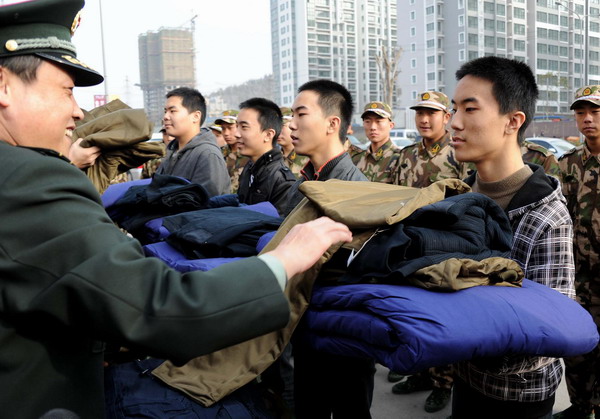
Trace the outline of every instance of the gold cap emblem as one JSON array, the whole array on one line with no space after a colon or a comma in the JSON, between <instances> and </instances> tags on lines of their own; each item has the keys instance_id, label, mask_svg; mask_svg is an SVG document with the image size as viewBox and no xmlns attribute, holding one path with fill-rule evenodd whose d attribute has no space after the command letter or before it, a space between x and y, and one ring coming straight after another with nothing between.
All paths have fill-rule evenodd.
<instances>
[{"instance_id":1,"label":"gold cap emblem","mask_svg":"<svg viewBox=\"0 0 600 419\"><path fill-rule=\"evenodd\" d=\"M375 109L379 106L377 104L373 103L371 106L372 109Z\"/></svg>"},{"instance_id":2,"label":"gold cap emblem","mask_svg":"<svg viewBox=\"0 0 600 419\"><path fill-rule=\"evenodd\" d=\"M11 52L17 50L18 48L18 44L16 40L11 39L11 40L6 41L5 46L6 50L11 51Z\"/></svg>"},{"instance_id":3,"label":"gold cap emblem","mask_svg":"<svg viewBox=\"0 0 600 419\"><path fill-rule=\"evenodd\" d=\"M587 96L591 94L592 92L590 88L588 87L581 93L585 96Z\"/></svg>"},{"instance_id":4,"label":"gold cap emblem","mask_svg":"<svg viewBox=\"0 0 600 419\"><path fill-rule=\"evenodd\" d=\"M429 100L430 98L430 94L426 92L426 94L425 92L422 96L422 100Z\"/></svg>"}]
</instances>

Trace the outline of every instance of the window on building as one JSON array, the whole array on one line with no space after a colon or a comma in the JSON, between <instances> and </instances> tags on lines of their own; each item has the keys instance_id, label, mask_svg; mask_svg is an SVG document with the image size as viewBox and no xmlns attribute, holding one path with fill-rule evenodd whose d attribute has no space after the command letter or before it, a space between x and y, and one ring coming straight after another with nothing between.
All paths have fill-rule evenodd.
<instances>
[{"instance_id":1,"label":"window on building","mask_svg":"<svg viewBox=\"0 0 600 419\"><path fill-rule=\"evenodd\" d=\"M427 80L430 81L434 81L435 79L435 77L436 73L434 72L430 72L428 73L427 74Z\"/></svg>"},{"instance_id":2,"label":"window on building","mask_svg":"<svg viewBox=\"0 0 600 419\"><path fill-rule=\"evenodd\" d=\"M460 27L464 27L464 15L459 15L458 18L458 26Z\"/></svg>"},{"instance_id":3,"label":"window on building","mask_svg":"<svg viewBox=\"0 0 600 419\"><path fill-rule=\"evenodd\" d=\"M426 31L429 32L433 31L435 28L435 23L431 22L426 24Z\"/></svg>"},{"instance_id":4,"label":"window on building","mask_svg":"<svg viewBox=\"0 0 600 419\"><path fill-rule=\"evenodd\" d=\"M591 60L598 61L600 58L600 53L597 51L589 51L589 59Z\"/></svg>"},{"instance_id":5,"label":"window on building","mask_svg":"<svg viewBox=\"0 0 600 419\"><path fill-rule=\"evenodd\" d=\"M537 46L537 52L540 54L547 54L548 52L548 45L543 43L538 43Z\"/></svg>"},{"instance_id":6,"label":"window on building","mask_svg":"<svg viewBox=\"0 0 600 419\"><path fill-rule=\"evenodd\" d=\"M463 32L461 32L458 34L459 44L464 44L464 37L465 33Z\"/></svg>"},{"instance_id":7,"label":"window on building","mask_svg":"<svg viewBox=\"0 0 600 419\"><path fill-rule=\"evenodd\" d=\"M517 51L525 51L525 41L523 40L514 40L514 50Z\"/></svg>"},{"instance_id":8,"label":"window on building","mask_svg":"<svg viewBox=\"0 0 600 419\"><path fill-rule=\"evenodd\" d=\"M417 75L413 75L415 74L411 75L411 84L413 84L413 85L417 83Z\"/></svg>"},{"instance_id":9,"label":"window on building","mask_svg":"<svg viewBox=\"0 0 600 419\"><path fill-rule=\"evenodd\" d=\"M478 39L479 39L477 34L468 34L468 44L473 46L477 46L478 44Z\"/></svg>"},{"instance_id":10,"label":"window on building","mask_svg":"<svg viewBox=\"0 0 600 419\"><path fill-rule=\"evenodd\" d=\"M600 25L598 22L590 21L589 24L589 30L593 32L600 32Z\"/></svg>"},{"instance_id":11,"label":"window on building","mask_svg":"<svg viewBox=\"0 0 600 419\"><path fill-rule=\"evenodd\" d=\"M426 7L425 11L426 15L431 15L435 13L435 7L433 6L430 6Z\"/></svg>"},{"instance_id":12,"label":"window on building","mask_svg":"<svg viewBox=\"0 0 600 419\"><path fill-rule=\"evenodd\" d=\"M548 45L548 54L554 56L558 56L559 54L559 47L556 45Z\"/></svg>"},{"instance_id":13,"label":"window on building","mask_svg":"<svg viewBox=\"0 0 600 419\"><path fill-rule=\"evenodd\" d=\"M515 7L513 9L513 17L521 19L525 19L525 8Z\"/></svg>"},{"instance_id":14,"label":"window on building","mask_svg":"<svg viewBox=\"0 0 600 419\"><path fill-rule=\"evenodd\" d=\"M499 16L506 16L506 6L503 4L497 4L496 7L496 14Z\"/></svg>"},{"instance_id":15,"label":"window on building","mask_svg":"<svg viewBox=\"0 0 600 419\"><path fill-rule=\"evenodd\" d=\"M412 21L416 20L416 11L411 11L410 14L410 20Z\"/></svg>"},{"instance_id":16,"label":"window on building","mask_svg":"<svg viewBox=\"0 0 600 419\"><path fill-rule=\"evenodd\" d=\"M416 36L416 29L415 27L411 27L410 30L410 36L412 37Z\"/></svg>"},{"instance_id":17,"label":"window on building","mask_svg":"<svg viewBox=\"0 0 600 419\"><path fill-rule=\"evenodd\" d=\"M550 13L548 13L548 22L549 24L558 25L559 22L558 15Z\"/></svg>"},{"instance_id":18,"label":"window on building","mask_svg":"<svg viewBox=\"0 0 600 419\"><path fill-rule=\"evenodd\" d=\"M416 68L417 66L417 60L413 58L412 60L411 58L411 68Z\"/></svg>"},{"instance_id":19,"label":"window on building","mask_svg":"<svg viewBox=\"0 0 600 419\"><path fill-rule=\"evenodd\" d=\"M558 71L559 69L559 62L556 60L548 60L548 70L553 71Z\"/></svg>"},{"instance_id":20,"label":"window on building","mask_svg":"<svg viewBox=\"0 0 600 419\"><path fill-rule=\"evenodd\" d=\"M525 35L526 33L526 28L524 24L515 23L513 26L513 30L515 35Z\"/></svg>"},{"instance_id":21,"label":"window on building","mask_svg":"<svg viewBox=\"0 0 600 419\"><path fill-rule=\"evenodd\" d=\"M497 44L497 48L502 49L506 49L506 38L502 37L498 37L496 38Z\"/></svg>"},{"instance_id":22,"label":"window on building","mask_svg":"<svg viewBox=\"0 0 600 419\"><path fill-rule=\"evenodd\" d=\"M550 29L548 31L548 39L556 41L560 40L559 39L559 32L558 30Z\"/></svg>"},{"instance_id":23,"label":"window on building","mask_svg":"<svg viewBox=\"0 0 600 419\"><path fill-rule=\"evenodd\" d=\"M411 43L411 52L415 52L416 50L416 43Z\"/></svg>"},{"instance_id":24,"label":"window on building","mask_svg":"<svg viewBox=\"0 0 600 419\"><path fill-rule=\"evenodd\" d=\"M484 13L488 13L493 14L495 13L495 6L493 2L489 1L485 1L484 4Z\"/></svg>"},{"instance_id":25,"label":"window on building","mask_svg":"<svg viewBox=\"0 0 600 419\"><path fill-rule=\"evenodd\" d=\"M427 59L427 64L434 64L435 62L435 56L428 56Z\"/></svg>"},{"instance_id":26,"label":"window on building","mask_svg":"<svg viewBox=\"0 0 600 419\"><path fill-rule=\"evenodd\" d=\"M568 16L562 15L560 17L560 26L564 27L568 27L569 25L569 23Z\"/></svg>"},{"instance_id":27,"label":"window on building","mask_svg":"<svg viewBox=\"0 0 600 419\"><path fill-rule=\"evenodd\" d=\"M464 9L464 0L458 0L458 9Z\"/></svg>"},{"instance_id":28,"label":"window on building","mask_svg":"<svg viewBox=\"0 0 600 419\"><path fill-rule=\"evenodd\" d=\"M478 18L474 16L469 16L468 19L468 27L471 28L477 28L478 26Z\"/></svg>"},{"instance_id":29,"label":"window on building","mask_svg":"<svg viewBox=\"0 0 600 419\"><path fill-rule=\"evenodd\" d=\"M428 39L426 44L427 46L427 48L434 48L435 46L435 39Z\"/></svg>"},{"instance_id":30,"label":"window on building","mask_svg":"<svg viewBox=\"0 0 600 419\"><path fill-rule=\"evenodd\" d=\"M469 51L468 56L469 61L473 60L474 59L478 58L478 52L476 51Z\"/></svg>"},{"instance_id":31,"label":"window on building","mask_svg":"<svg viewBox=\"0 0 600 419\"><path fill-rule=\"evenodd\" d=\"M589 45L592 46L596 47L600 46L600 38L591 36L588 39Z\"/></svg>"},{"instance_id":32,"label":"window on building","mask_svg":"<svg viewBox=\"0 0 600 419\"><path fill-rule=\"evenodd\" d=\"M459 61L461 62L465 61L465 51L464 49L460 49L459 52Z\"/></svg>"},{"instance_id":33,"label":"window on building","mask_svg":"<svg viewBox=\"0 0 600 419\"><path fill-rule=\"evenodd\" d=\"M491 48L495 47L495 37L493 36L485 36L484 39L484 46L487 47L491 47Z\"/></svg>"},{"instance_id":34,"label":"window on building","mask_svg":"<svg viewBox=\"0 0 600 419\"><path fill-rule=\"evenodd\" d=\"M547 28L539 27L537 29L537 34L538 38L545 39L547 39L548 35L548 31Z\"/></svg>"},{"instance_id":35,"label":"window on building","mask_svg":"<svg viewBox=\"0 0 600 419\"><path fill-rule=\"evenodd\" d=\"M600 74L599 73L599 66L595 65L590 65L589 68L589 74L596 75Z\"/></svg>"},{"instance_id":36,"label":"window on building","mask_svg":"<svg viewBox=\"0 0 600 419\"><path fill-rule=\"evenodd\" d=\"M560 46L559 49L559 55L563 57L568 57L568 48L563 46Z\"/></svg>"},{"instance_id":37,"label":"window on building","mask_svg":"<svg viewBox=\"0 0 600 419\"><path fill-rule=\"evenodd\" d=\"M561 60L559 64L560 66L560 71L563 72L568 72L568 62L562 61Z\"/></svg>"},{"instance_id":38,"label":"window on building","mask_svg":"<svg viewBox=\"0 0 600 419\"><path fill-rule=\"evenodd\" d=\"M546 12L537 11L536 16L537 23L538 22L547 23L548 19L547 14Z\"/></svg>"},{"instance_id":39,"label":"window on building","mask_svg":"<svg viewBox=\"0 0 600 419\"><path fill-rule=\"evenodd\" d=\"M568 42L569 37L568 32L564 31L560 31L560 41L563 42Z\"/></svg>"},{"instance_id":40,"label":"window on building","mask_svg":"<svg viewBox=\"0 0 600 419\"><path fill-rule=\"evenodd\" d=\"M538 57L537 62L537 69L542 70L547 70L548 68L548 63L546 59L539 59Z\"/></svg>"},{"instance_id":41,"label":"window on building","mask_svg":"<svg viewBox=\"0 0 600 419\"><path fill-rule=\"evenodd\" d=\"M494 31L495 29L495 20L491 19L484 19L484 29L487 30Z\"/></svg>"},{"instance_id":42,"label":"window on building","mask_svg":"<svg viewBox=\"0 0 600 419\"><path fill-rule=\"evenodd\" d=\"M467 6L468 10L473 11L477 11L478 9L478 0L468 0Z\"/></svg>"},{"instance_id":43,"label":"window on building","mask_svg":"<svg viewBox=\"0 0 600 419\"><path fill-rule=\"evenodd\" d=\"M496 28L497 32L504 33L506 32L506 22L504 21L499 20L497 21L496 22Z\"/></svg>"}]
</instances>

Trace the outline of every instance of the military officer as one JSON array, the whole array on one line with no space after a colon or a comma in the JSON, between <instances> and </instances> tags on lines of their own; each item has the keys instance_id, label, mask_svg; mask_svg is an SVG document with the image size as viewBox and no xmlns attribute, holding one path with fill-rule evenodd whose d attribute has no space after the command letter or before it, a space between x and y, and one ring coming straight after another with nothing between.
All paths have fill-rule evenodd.
<instances>
[{"instance_id":1,"label":"military officer","mask_svg":"<svg viewBox=\"0 0 600 419\"><path fill-rule=\"evenodd\" d=\"M400 149L394 145L390 138L390 131L394 128L394 123L392 117L392 110L388 104L381 102L370 102L364 108L362 116L364 129L370 144L366 149L362 149L354 145L350 145L349 152L355 165L360 169L371 182L392 183L394 174L398 160Z\"/></svg>"},{"instance_id":2,"label":"military officer","mask_svg":"<svg viewBox=\"0 0 600 419\"><path fill-rule=\"evenodd\" d=\"M215 121L215 123L221 126L222 135L226 144L222 149L223 155L225 159L227 168L230 178L232 193L236 193L239 187L239 177L245 165L249 160L249 158L239 154L236 135L237 131L237 116L240 111L234 110L227 110L222 113L222 116Z\"/></svg>"},{"instance_id":3,"label":"military officer","mask_svg":"<svg viewBox=\"0 0 600 419\"><path fill-rule=\"evenodd\" d=\"M52 410L63 409L63 417L104 418L103 341L109 341L182 363L199 356L281 328L289 322L289 304L282 291L288 278L312 266L332 243L351 240L351 234L345 226L322 217L291 231L272 252L223 265L211 271L182 273L171 269L158 259L145 257L139 242L123 234L108 217L97 191L86 175L67 159L76 122L84 117L73 95L73 87L98 85L104 78L77 59L71 37L79 21L77 14L84 5L84 0L36 0L0 6L0 194L0 295L0 417L39 418Z\"/></svg>"},{"instance_id":4,"label":"military officer","mask_svg":"<svg viewBox=\"0 0 600 419\"><path fill-rule=\"evenodd\" d=\"M560 174L560 168L557 160L553 153L540 145L525 140L521 146L521 150L524 161L542 166L546 173L559 178Z\"/></svg>"},{"instance_id":5,"label":"military officer","mask_svg":"<svg viewBox=\"0 0 600 419\"><path fill-rule=\"evenodd\" d=\"M415 120L417 129L422 137L422 140L402 149L399 154L399 161L394 178L394 183L402 186L425 187L439 180L449 178L465 178L472 169L471 165L459 162L455 159L454 150L450 144L451 137L446 127L450 117L450 101L444 93L435 91L427 91L419 94L416 104L410 108L415 110Z\"/></svg>"},{"instance_id":6,"label":"military officer","mask_svg":"<svg viewBox=\"0 0 600 419\"><path fill-rule=\"evenodd\" d=\"M291 130L289 127L290 122L292 119L292 110L288 107L280 107L283 117L283 124L281 132L277 139L277 143L278 143L284 156L284 162L290 169L295 176L299 177L301 171L309 160L307 156L297 154L293 145L291 135Z\"/></svg>"},{"instance_id":7,"label":"military officer","mask_svg":"<svg viewBox=\"0 0 600 419\"><path fill-rule=\"evenodd\" d=\"M575 286L577 300L592 316L598 327L600 326L600 140L600 84L580 88L575 95L575 99L571 106L574 111L578 130L585 136L583 144L564 154L559 160L563 191L574 226ZM600 350L597 346L592 352L581 356L565 359L566 370L565 374L571 405L568 409L555 415L554 418L592 418L594 409L597 418L600 413L600 404L598 376L600 365Z\"/></svg>"}]
</instances>

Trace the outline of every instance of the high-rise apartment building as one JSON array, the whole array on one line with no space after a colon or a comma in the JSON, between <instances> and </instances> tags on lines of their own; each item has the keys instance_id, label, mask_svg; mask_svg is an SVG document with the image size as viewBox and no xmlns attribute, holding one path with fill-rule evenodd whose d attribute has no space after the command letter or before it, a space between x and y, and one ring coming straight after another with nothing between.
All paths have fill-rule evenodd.
<instances>
[{"instance_id":1,"label":"high-rise apartment building","mask_svg":"<svg viewBox=\"0 0 600 419\"><path fill-rule=\"evenodd\" d=\"M162 28L156 31L152 31L139 35L138 39L140 72L140 86L143 92L144 100L144 106L149 118L159 130L161 126L166 92L178 87L196 87L195 73L193 29L174 28L176 29Z\"/></svg>"},{"instance_id":2,"label":"high-rise apartment building","mask_svg":"<svg viewBox=\"0 0 600 419\"><path fill-rule=\"evenodd\" d=\"M431 90L441 90L451 96L456 85L455 72L464 62L479 57L490 55L512 58L524 61L535 71L540 91L540 96L537 105L537 114L568 113L575 90L584 84L600 84L600 0L457 0L453 1L431 0L398 0L398 32L399 44L404 50L401 60L399 83L402 89L401 106L408 107L420 91Z\"/></svg>"},{"instance_id":3,"label":"high-rise apartment building","mask_svg":"<svg viewBox=\"0 0 600 419\"><path fill-rule=\"evenodd\" d=\"M334 80L346 86L355 100L357 112L367 103L374 100L383 100L384 90L376 58L384 46L391 52L396 46L396 0L271 0L271 18L273 70L277 96L280 106L290 106L293 102L298 87L307 81L322 78Z\"/></svg>"}]
</instances>

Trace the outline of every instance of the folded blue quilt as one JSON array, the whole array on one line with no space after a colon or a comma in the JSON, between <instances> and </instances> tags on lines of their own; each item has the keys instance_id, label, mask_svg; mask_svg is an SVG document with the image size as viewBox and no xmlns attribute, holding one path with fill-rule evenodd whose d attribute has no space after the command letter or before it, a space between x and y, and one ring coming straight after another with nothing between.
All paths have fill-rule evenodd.
<instances>
[{"instance_id":1,"label":"folded blue quilt","mask_svg":"<svg viewBox=\"0 0 600 419\"><path fill-rule=\"evenodd\" d=\"M597 329L590 315L577 303L552 289L525 279L522 288L479 286L451 293L434 292L412 286L365 284L315 287L310 305L297 332L298 343L333 354L371 358L397 372L408 374L417 372L433 366L451 364L458 361L509 354L524 354L562 357L587 353L596 347L599 339Z\"/></svg>"}]
</instances>

